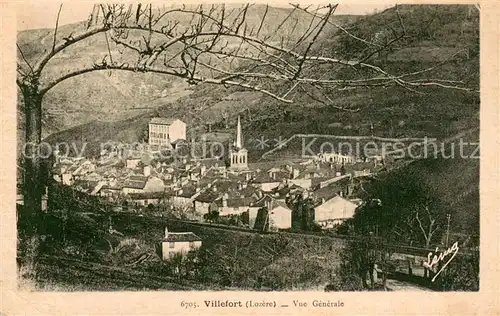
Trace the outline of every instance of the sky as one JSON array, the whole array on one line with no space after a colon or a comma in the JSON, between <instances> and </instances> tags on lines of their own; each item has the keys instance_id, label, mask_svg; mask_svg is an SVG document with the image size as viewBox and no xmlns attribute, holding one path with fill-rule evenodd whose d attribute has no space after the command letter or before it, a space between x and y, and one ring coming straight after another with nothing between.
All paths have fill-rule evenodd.
<instances>
[{"instance_id":1,"label":"sky","mask_svg":"<svg viewBox=\"0 0 500 316\"><path fill-rule=\"evenodd\" d=\"M39 28L54 28L55 23L60 4L60 2L52 1L42 0L38 2L19 1L17 11L17 24L18 30L34 29ZM60 16L60 25L72 23L87 19L93 7L93 2L85 1L73 1L71 2L64 2ZM368 14L372 13L376 10L380 11L392 6L396 3L388 0L381 0L377 1L363 1L365 3L341 2L335 14ZM273 1L251 1L257 3L269 3L270 5L283 7L289 6L288 2L304 4L311 4L324 3L324 1L299 1L275 0ZM190 4L196 4L201 2L194 0L184 0L183 3ZM153 2L160 4L170 4L173 2ZM211 1L216 3L221 1Z\"/></svg>"}]
</instances>

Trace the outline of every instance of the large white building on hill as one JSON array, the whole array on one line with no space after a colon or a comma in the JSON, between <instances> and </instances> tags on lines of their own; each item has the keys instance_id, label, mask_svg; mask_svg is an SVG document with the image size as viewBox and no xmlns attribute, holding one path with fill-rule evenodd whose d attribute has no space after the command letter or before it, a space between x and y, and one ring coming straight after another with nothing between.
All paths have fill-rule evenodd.
<instances>
[{"instance_id":1,"label":"large white building on hill","mask_svg":"<svg viewBox=\"0 0 500 316\"><path fill-rule=\"evenodd\" d=\"M186 123L185 123L178 119L164 118L152 118L149 124L149 145L153 145L162 146L169 145L173 143L178 140L186 140Z\"/></svg>"}]
</instances>

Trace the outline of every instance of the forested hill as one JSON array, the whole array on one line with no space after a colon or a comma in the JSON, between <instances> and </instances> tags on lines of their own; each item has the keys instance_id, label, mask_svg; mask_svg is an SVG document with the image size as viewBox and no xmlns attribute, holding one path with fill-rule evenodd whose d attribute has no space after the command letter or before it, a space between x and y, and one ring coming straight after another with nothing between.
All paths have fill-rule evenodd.
<instances>
[{"instance_id":1,"label":"forested hill","mask_svg":"<svg viewBox=\"0 0 500 316\"><path fill-rule=\"evenodd\" d=\"M52 135L49 140L66 140L101 141L112 140L132 142L139 139L149 118L156 115L180 117L192 128L207 129L210 123L212 129L232 132L237 115L241 115L246 138L281 135L285 138L297 133L315 133L345 135L366 135L373 123L374 135L400 137L405 136L442 138L479 125L479 93L434 86L422 89L417 92L400 87L376 88L362 88L341 91L333 90L329 93L331 103L327 105L316 101L308 95L299 92L294 96L295 104L285 104L258 93L206 84L191 86L189 96L182 97L174 102L160 106L156 110L113 123L92 122ZM315 53L330 56L368 57L367 61L393 72L414 72L424 69L433 69L421 74L419 78L448 83L453 86L455 81L478 90L479 80L479 13L473 6L425 5L404 5L372 15L361 17L346 27L350 34L337 29L329 32L314 49ZM320 64L315 70L333 78L351 78L356 75L353 71ZM389 50L377 53L375 47L354 39L353 35L368 42L383 46L404 32L407 36L391 45ZM341 111L338 107L360 108L358 112Z\"/></svg>"}]
</instances>

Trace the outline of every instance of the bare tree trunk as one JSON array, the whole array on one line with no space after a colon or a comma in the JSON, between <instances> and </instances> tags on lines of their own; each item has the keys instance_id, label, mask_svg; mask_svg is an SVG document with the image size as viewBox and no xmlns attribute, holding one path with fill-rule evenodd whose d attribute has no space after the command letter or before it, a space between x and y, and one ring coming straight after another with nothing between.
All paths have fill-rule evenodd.
<instances>
[{"instance_id":1,"label":"bare tree trunk","mask_svg":"<svg viewBox=\"0 0 500 316\"><path fill-rule=\"evenodd\" d=\"M430 273L431 273L430 269L429 269L425 267L424 268L424 277L425 279L430 278L431 278ZM429 249L430 245L430 239L428 238L426 238L426 243L425 245L426 249Z\"/></svg>"},{"instance_id":2,"label":"bare tree trunk","mask_svg":"<svg viewBox=\"0 0 500 316\"><path fill-rule=\"evenodd\" d=\"M374 264L370 264L369 267L369 273L370 285L371 289L374 289L375 285L374 276L373 274L375 269Z\"/></svg>"},{"instance_id":3,"label":"bare tree trunk","mask_svg":"<svg viewBox=\"0 0 500 316\"><path fill-rule=\"evenodd\" d=\"M42 197L45 186L45 177L39 150L41 141L42 107L42 96L38 91L38 86L31 84L25 84L22 90L24 101L25 127L25 146L23 151L24 169L23 185L24 203L23 214L20 215L27 224L26 235L26 239L31 241L27 244L26 253L30 259L36 261L38 254L39 237L41 225Z\"/></svg>"}]
</instances>

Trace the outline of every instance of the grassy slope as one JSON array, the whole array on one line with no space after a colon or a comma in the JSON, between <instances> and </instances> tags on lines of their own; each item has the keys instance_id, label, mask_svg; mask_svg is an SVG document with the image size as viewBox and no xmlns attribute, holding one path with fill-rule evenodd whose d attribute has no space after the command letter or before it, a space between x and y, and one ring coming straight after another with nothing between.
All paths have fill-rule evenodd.
<instances>
[{"instance_id":1,"label":"grassy slope","mask_svg":"<svg viewBox=\"0 0 500 316\"><path fill-rule=\"evenodd\" d=\"M109 219L98 216L91 219L83 215L84 225L79 221L68 220L66 224L67 231L75 232L62 249L55 243L49 243L50 250L43 256L38 270L36 286L46 290L150 290L157 289L180 290L218 290L222 289L257 290L273 289L280 290L305 289L323 289L338 264L341 241L325 238L319 241L317 237L304 238L303 236L265 235L201 227L184 223L173 222L160 218L151 218L114 214L112 220L114 228L124 236L112 236L102 231L102 223ZM167 223L170 231L192 231L203 239L202 251L206 256L200 255L202 262L202 279L178 278L169 274L159 260L153 246L159 243L163 237L164 228ZM140 240L143 250L131 249L122 251L120 256L131 257L140 252L152 255L152 259L133 265L127 265L126 260L111 260L105 237L115 245L123 240ZM53 217L52 234L57 237L57 219ZM81 250L79 254L70 254L65 250L71 247Z\"/></svg>"}]
</instances>

